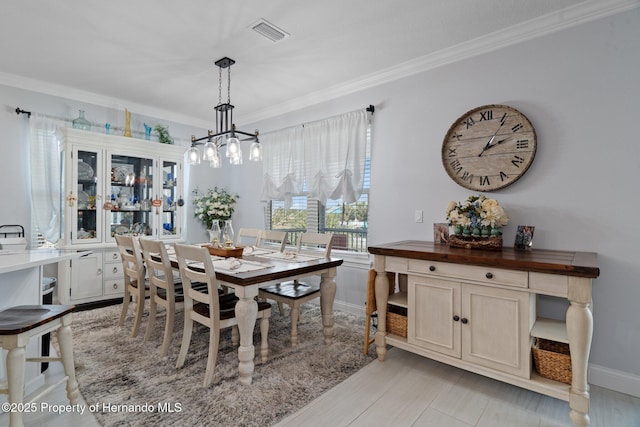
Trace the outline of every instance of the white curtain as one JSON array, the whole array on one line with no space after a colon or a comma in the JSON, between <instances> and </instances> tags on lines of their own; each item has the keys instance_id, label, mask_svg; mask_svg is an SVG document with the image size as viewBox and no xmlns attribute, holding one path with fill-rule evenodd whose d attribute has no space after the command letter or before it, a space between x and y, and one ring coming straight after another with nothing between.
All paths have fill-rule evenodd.
<instances>
[{"instance_id":1,"label":"white curtain","mask_svg":"<svg viewBox=\"0 0 640 427\"><path fill-rule=\"evenodd\" d=\"M327 199L343 199L345 203L353 203L359 199L363 191L365 162L368 141L367 136L368 116L364 109L306 124L301 127L290 128L266 134L261 137L263 148L264 185L261 200L284 200L286 208L290 207L292 196L301 195L305 189L308 196L326 204Z\"/></svg>"},{"instance_id":2,"label":"white curtain","mask_svg":"<svg viewBox=\"0 0 640 427\"><path fill-rule=\"evenodd\" d=\"M298 126L266 134L260 137L263 148L263 160L264 182L261 200L265 201L274 200L283 200L287 209L291 206L292 197L302 194L304 177L303 172L304 156L302 138L302 127Z\"/></svg>"},{"instance_id":3,"label":"white curtain","mask_svg":"<svg viewBox=\"0 0 640 427\"><path fill-rule=\"evenodd\" d=\"M361 110L306 124L304 130L305 174L309 197L315 198L324 205L328 199L336 200L342 198L345 203L354 203L360 198L363 188L367 135L368 118L365 110Z\"/></svg>"},{"instance_id":4,"label":"white curtain","mask_svg":"<svg viewBox=\"0 0 640 427\"><path fill-rule=\"evenodd\" d=\"M30 119L29 147L31 171L31 192L32 214L39 229L45 239L53 243L57 242L60 234L61 211L60 207L61 199L61 188L60 153L55 131L58 126L64 126L64 122L33 113Z\"/></svg>"}]
</instances>

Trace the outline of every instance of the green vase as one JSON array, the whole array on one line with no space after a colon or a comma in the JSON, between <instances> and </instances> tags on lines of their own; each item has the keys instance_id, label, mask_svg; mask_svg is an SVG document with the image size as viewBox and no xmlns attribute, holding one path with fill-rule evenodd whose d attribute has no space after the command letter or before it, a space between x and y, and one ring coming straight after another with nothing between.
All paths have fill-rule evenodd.
<instances>
[{"instance_id":1,"label":"green vase","mask_svg":"<svg viewBox=\"0 0 640 427\"><path fill-rule=\"evenodd\" d=\"M498 227L492 227L490 232L491 236L500 236L502 234L499 229Z\"/></svg>"},{"instance_id":2,"label":"green vase","mask_svg":"<svg viewBox=\"0 0 640 427\"><path fill-rule=\"evenodd\" d=\"M73 120L72 123L72 127L78 129L89 131L91 130L91 123L85 118L85 114L84 110L79 110L79 117Z\"/></svg>"},{"instance_id":3,"label":"green vase","mask_svg":"<svg viewBox=\"0 0 640 427\"><path fill-rule=\"evenodd\" d=\"M481 236L486 237L488 237L490 234L490 228L487 226L483 226L481 230Z\"/></svg>"}]
</instances>

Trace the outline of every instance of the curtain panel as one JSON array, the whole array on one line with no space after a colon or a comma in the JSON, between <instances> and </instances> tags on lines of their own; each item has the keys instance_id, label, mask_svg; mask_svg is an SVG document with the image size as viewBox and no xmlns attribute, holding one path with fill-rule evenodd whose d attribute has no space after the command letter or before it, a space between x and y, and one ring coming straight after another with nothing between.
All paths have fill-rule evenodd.
<instances>
[{"instance_id":1,"label":"curtain panel","mask_svg":"<svg viewBox=\"0 0 640 427\"><path fill-rule=\"evenodd\" d=\"M61 185L60 155L59 144L55 134L56 128L64 126L64 122L34 113L30 119L29 145L31 172L31 192L32 214L39 229L46 240L53 243L57 242L60 234L61 192L60 183Z\"/></svg>"},{"instance_id":2,"label":"curtain panel","mask_svg":"<svg viewBox=\"0 0 640 427\"><path fill-rule=\"evenodd\" d=\"M263 153L264 182L262 200L283 200L287 209L291 206L291 198L305 193L323 204L329 199L335 200L343 197L344 203L353 203L359 199L363 191L365 162L368 149L367 129L369 124L368 113L363 109L299 126L270 133L262 137Z\"/></svg>"}]
</instances>

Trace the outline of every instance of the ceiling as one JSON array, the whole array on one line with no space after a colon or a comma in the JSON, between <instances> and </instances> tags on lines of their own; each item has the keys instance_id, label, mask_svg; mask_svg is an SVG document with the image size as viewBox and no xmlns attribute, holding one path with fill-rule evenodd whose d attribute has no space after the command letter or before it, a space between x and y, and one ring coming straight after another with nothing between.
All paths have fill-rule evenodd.
<instances>
[{"instance_id":1,"label":"ceiling","mask_svg":"<svg viewBox=\"0 0 640 427\"><path fill-rule=\"evenodd\" d=\"M218 102L218 70L213 61L228 56L237 62L231 69L231 101L236 106L235 119L240 124L259 120L435 66L549 32L606 14L610 14L636 1L552 0L255 0L135 0L66 0L61 2L32 0L5 2L0 7L0 83L115 108L127 108L131 111L209 128L214 118L213 108ZM250 29L262 17L291 35L276 44ZM226 101L226 73L221 97Z\"/></svg>"}]
</instances>

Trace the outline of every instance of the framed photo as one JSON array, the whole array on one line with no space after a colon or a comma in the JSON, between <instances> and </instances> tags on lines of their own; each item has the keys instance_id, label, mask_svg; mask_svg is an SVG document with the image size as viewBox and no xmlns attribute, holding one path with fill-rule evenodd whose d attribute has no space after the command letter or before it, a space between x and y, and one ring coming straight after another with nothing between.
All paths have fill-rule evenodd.
<instances>
[{"instance_id":1,"label":"framed photo","mask_svg":"<svg viewBox=\"0 0 640 427\"><path fill-rule=\"evenodd\" d=\"M447 244L449 241L449 225L446 223L433 223L434 239L434 243L438 243Z\"/></svg>"},{"instance_id":2,"label":"framed photo","mask_svg":"<svg viewBox=\"0 0 640 427\"><path fill-rule=\"evenodd\" d=\"M526 225L518 225L515 240L514 247L517 249L524 250L530 248L532 245L532 241L535 227Z\"/></svg>"}]
</instances>

